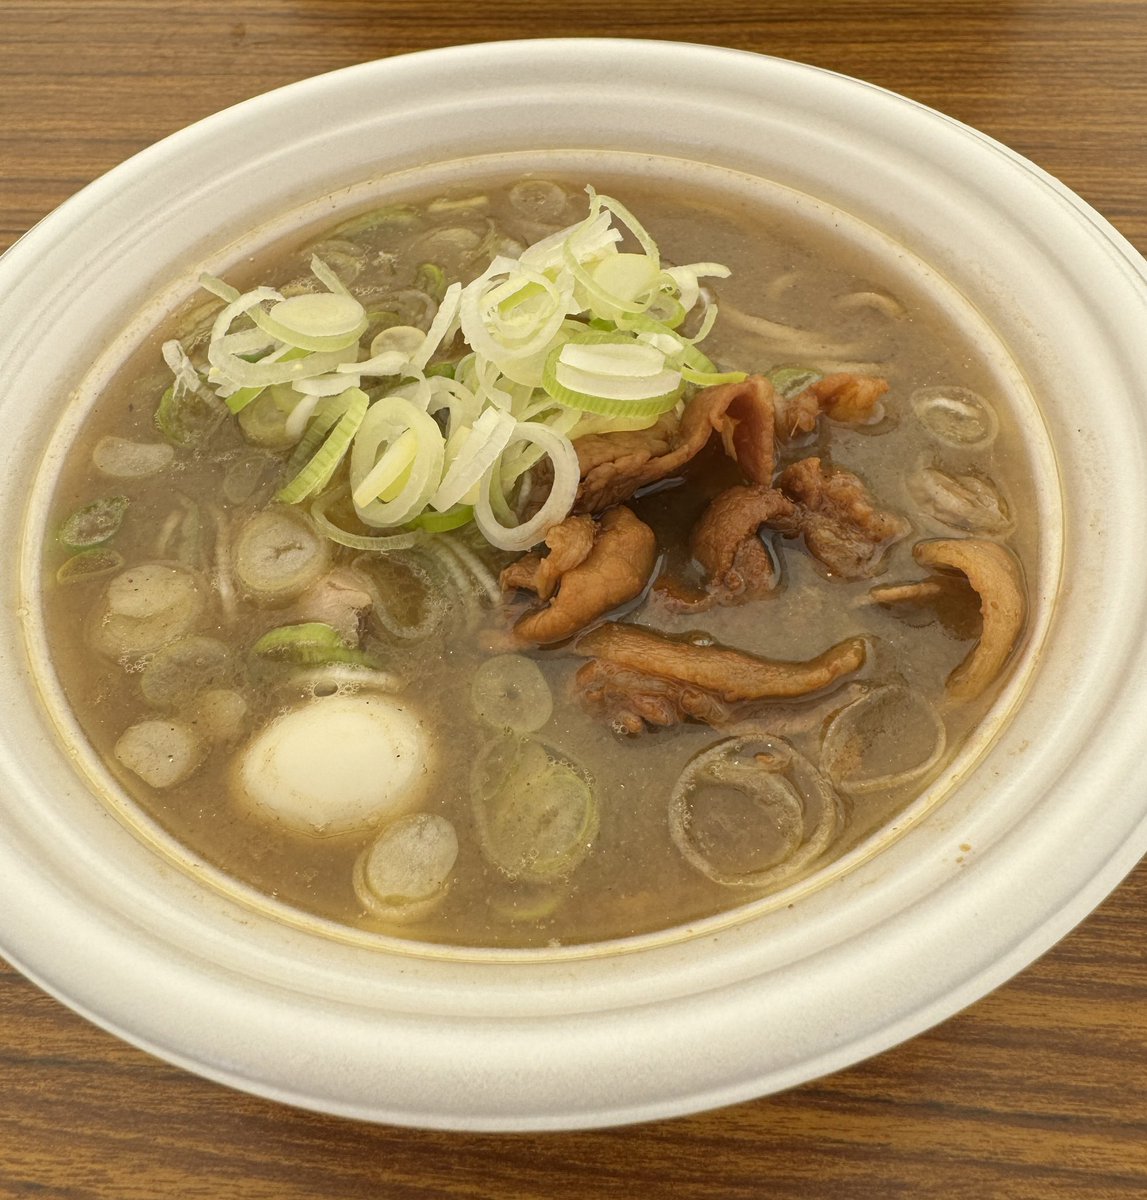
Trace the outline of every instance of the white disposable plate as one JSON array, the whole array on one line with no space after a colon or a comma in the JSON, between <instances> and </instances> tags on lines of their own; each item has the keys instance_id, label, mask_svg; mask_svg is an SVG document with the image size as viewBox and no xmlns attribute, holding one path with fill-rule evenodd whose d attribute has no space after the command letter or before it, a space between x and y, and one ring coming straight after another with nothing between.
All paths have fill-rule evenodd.
<instances>
[{"instance_id":1,"label":"white disposable plate","mask_svg":"<svg viewBox=\"0 0 1147 1200\"><path fill-rule=\"evenodd\" d=\"M940 1021L1022 968L1088 913L1147 849L1147 771L1141 751L1147 559L1129 552L1147 525L1143 398L1147 393L1147 277L1142 259L1097 213L1036 167L966 126L878 88L791 62L682 44L581 40L474 45L369 63L291 86L221 113L150 148L88 187L36 227L0 261L1 536L21 562L5 571L0 640L0 950L46 990L120 1037L210 1078L287 1102L376 1121L472 1129L571 1128L663 1117L774 1092L867 1057ZM1026 415L1044 529L1031 648L1001 706L998 737L974 747L943 803L918 806L903 828L787 902L604 953L421 955L341 936L260 905L126 815L59 705L50 675L31 671L26 650L41 637L34 585L45 509L33 483L50 475L60 444L50 442L66 396L87 393L165 306L189 292L195 269L253 230L282 230L331 194L333 209L369 178L462 157L527 151L622 152L655 173L673 159L771 180L835 206L906 248L959 292L1018 362L1037 402Z\"/></svg>"}]
</instances>

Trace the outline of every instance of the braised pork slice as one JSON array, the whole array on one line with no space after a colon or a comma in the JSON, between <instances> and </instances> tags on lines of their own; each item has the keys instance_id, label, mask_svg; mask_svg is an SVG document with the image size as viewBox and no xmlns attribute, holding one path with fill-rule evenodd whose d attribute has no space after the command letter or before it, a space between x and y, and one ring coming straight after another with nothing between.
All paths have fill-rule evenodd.
<instances>
[{"instance_id":1,"label":"braised pork slice","mask_svg":"<svg viewBox=\"0 0 1147 1200\"><path fill-rule=\"evenodd\" d=\"M809 457L791 464L777 478L775 486L800 507L799 530L803 535L807 549L835 575L849 580L869 577L878 571L887 548L910 531L908 522L895 514L879 509L862 481L851 472L826 466L818 457ZM790 533L786 524L781 530Z\"/></svg>"},{"instance_id":2,"label":"braised pork slice","mask_svg":"<svg viewBox=\"0 0 1147 1200\"><path fill-rule=\"evenodd\" d=\"M834 646L814 659L803 662L769 660L719 645L682 642L651 630L627 624L607 623L583 635L573 647L576 653L592 658L575 676L575 692L584 709L626 732L639 733L645 725L666 726L691 718L715 725L725 725L731 717L730 705L744 701L800 697L826 688L864 665L867 647L863 639L849 639Z\"/></svg>"},{"instance_id":3,"label":"braised pork slice","mask_svg":"<svg viewBox=\"0 0 1147 1200\"><path fill-rule=\"evenodd\" d=\"M563 641L613 609L640 595L652 574L658 553L653 531L624 506L608 510L598 522L587 516L574 516L550 530L545 541L551 552L545 557L531 553L504 570L500 581L504 590L519 589L532 590L547 604L524 614L514 626L514 636L521 640L543 645Z\"/></svg>"},{"instance_id":4,"label":"braised pork slice","mask_svg":"<svg viewBox=\"0 0 1147 1200\"><path fill-rule=\"evenodd\" d=\"M752 376L744 381L702 389L689 400L679 422L671 416L663 417L648 430L584 436L573 442L579 458L581 480L573 511L591 514L628 499L641 488L679 473L706 445L714 431L720 434L725 451L739 464L747 479L767 485L774 470L774 393L771 383L762 376Z\"/></svg>"},{"instance_id":5,"label":"braised pork slice","mask_svg":"<svg viewBox=\"0 0 1147 1200\"><path fill-rule=\"evenodd\" d=\"M841 372L825 376L788 400L777 397L775 418L777 439L788 441L814 431L821 413L838 422L856 424L865 423L878 419L881 413L879 402L889 387L887 381L880 377Z\"/></svg>"},{"instance_id":6,"label":"braised pork slice","mask_svg":"<svg viewBox=\"0 0 1147 1200\"><path fill-rule=\"evenodd\" d=\"M759 528L764 524L791 534L799 532L800 509L779 490L755 484L732 487L721 493L710 503L692 532L690 546L693 557L703 570L708 594L718 603L743 603L765 594L776 586L778 579L772 559L759 535Z\"/></svg>"}]
</instances>

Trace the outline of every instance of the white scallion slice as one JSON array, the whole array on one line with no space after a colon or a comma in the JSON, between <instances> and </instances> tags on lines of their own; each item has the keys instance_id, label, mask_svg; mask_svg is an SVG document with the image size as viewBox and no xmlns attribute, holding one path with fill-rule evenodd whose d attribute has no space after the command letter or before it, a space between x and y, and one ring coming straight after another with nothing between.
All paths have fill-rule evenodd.
<instances>
[{"instance_id":1,"label":"white scallion slice","mask_svg":"<svg viewBox=\"0 0 1147 1200\"><path fill-rule=\"evenodd\" d=\"M93 464L102 474L116 478L141 478L161 473L173 464L175 456L174 446L169 443L141 443L110 435L102 438L96 443L92 453Z\"/></svg>"},{"instance_id":2,"label":"white scallion slice","mask_svg":"<svg viewBox=\"0 0 1147 1200\"><path fill-rule=\"evenodd\" d=\"M387 825L356 862L353 877L355 892L361 903L374 915L386 921L406 922L422 918L446 896L459 849L457 833L450 821L436 813L419 812L409 814Z\"/></svg>"},{"instance_id":3,"label":"white scallion slice","mask_svg":"<svg viewBox=\"0 0 1147 1200\"><path fill-rule=\"evenodd\" d=\"M493 493L497 492L502 509L508 507L497 465L486 476L475 506L475 520L479 529L491 544L505 550L518 551L527 550L542 540L549 529L564 520L572 508L580 480L580 468L577 455L569 439L536 422L518 422L505 454L519 441L532 443L551 459L553 467L553 479L549 496L536 514L529 520L516 526L508 525L497 518L493 508Z\"/></svg>"},{"instance_id":4,"label":"white scallion slice","mask_svg":"<svg viewBox=\"0 0 1147 1200\"><path fill-rule=\"evenodd\" d=\"M496 743L476 764L473 782L474 810L483 857L512 879L539 881L566 876L583 860L591 848L598 830L598 811L593 782L588 773L552 748L532 739L511 737Z\"/></svg>"},{"instance_id":5,"label":"white scallion slice","mask_svg":"<svg viewBox=\"0 0 1147 1200\"><path fill-rule=\"evenodd\" d=\"M441 513L459 505L493 466L514 434L517 424L512 415L490 407L483 413L464 437L456 456L446 471L438 488L430 501L430 507Z\"/></svg>"},{"instance_id":6,"label":"white scallion slice","mask_svg":"<svg viewBox=\"0 0 1147 1200\"><path fill-rule=\"evenodd\" d=\"M380 400L370 407L354 442L350 459L350 479L356 512L364 523L374 527L400 526L420 513L441 481L445 443L440 430L434 419L410 401L398 395L391 395ZM360 503L358 498L371 474L403 435L408 433L414 441L415 449L399 491L385 500L377 496Z\"/></svg>"},{"instance_id":7,"label":"white scallion slice","mask_svg":"<svg viewBox=\"0 0 1147 1200\"><path fill-rule=\"evenodd\" d=\"M285 344L310 351L337 351L356 344L368 325L362 305L351 296L325 292L299 294L277 302L265 313L257 309L251 311L252 318L260 328Z\"/></svg>"},{"instance_id":8,"label":"white scallion slice","mask_svg":"<svg viewBox=\"0 0 1147 1200\"><path fill-rule=\"evenodd\" d=\"M553 709L553 698L551 690L536 662L522 654L504 654L485 660L475 673L471 686L471 701L480 720L495 728L517 734L532 733L542 728L550 719Z\"/></svg>"},{"instance_id":9,"label":"white scallion slice","mask_svg":"<svg viewBox=\"0 0 1147 1200\"><path fill-rule=\"evenodd\" d=\"M299 595L322 575L329 563L327 544L303 514L288 508L267 508L252 516L240 529L234 544L234 570L241 587L256 599L282 601Z\"/></svg>"},{"instance_id":10,"label":"white scallion slice","mask_svg":"<svg viewBox=\"0 0 1147 1200\"><path fill-rule=\"evenodd\" d=\"M278 498L285 503L296 503L322 490L330 480L363 422L368 410L368 396L360 389L352 387L334 399L341 402L342 412L333 428L305 465L278 494Z\"/></svg>"},{"instance_id":11,"label":"white scallion slice","mask_svg":"<svg viewBox=\"0 0 1147 1200\"><path fill-rule=\"evenodd\" d=\"M612 416L640 417L664 413L675 405L684 387L681 371L665 367L665 355L655 347L622 334L596 333L591 331L556 348L547 360L542 386L553 399L570 408ZM592 364L595 369L586 369L577 362Z\"/></svg>"}]
</instances>

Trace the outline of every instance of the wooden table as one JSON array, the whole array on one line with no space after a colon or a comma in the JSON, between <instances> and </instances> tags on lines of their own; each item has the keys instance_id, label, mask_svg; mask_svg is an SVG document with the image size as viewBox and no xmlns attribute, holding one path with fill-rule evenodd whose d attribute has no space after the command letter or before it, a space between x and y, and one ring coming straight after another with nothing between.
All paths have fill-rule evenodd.
<instances>
[{"instance_id":1,"label":"wooden table","mask_svg":"<svg viewBox=\"0 0 1147 1200\"><path fill-rule=\"evenodd\" d=\"M1147 1196L1147 862L1080 928L1017 979L942 1026L872 1061L782 1095L687 1119L609 1131L537 1136L466 1136L358 1125L235 1094L158 1062L99 1031L46 997L0 960L0 1195L120 1200L165 1197L640 1197L664 1190L677 1197L1061 1197L1075 1199ZM431 0L0 0L0 249L81 186L141 148L202 116L278 85L355 62L459 42L549 35L604 35L672 39L732 46L796 59L869 80L941 109L1007 143L1065 181L1147 252L1147 0L870 0L866 3L777 0L764 4L635 0L609 6L577 0L551 5L502 0L471 6Z\"/></svg>"}]
</instances>

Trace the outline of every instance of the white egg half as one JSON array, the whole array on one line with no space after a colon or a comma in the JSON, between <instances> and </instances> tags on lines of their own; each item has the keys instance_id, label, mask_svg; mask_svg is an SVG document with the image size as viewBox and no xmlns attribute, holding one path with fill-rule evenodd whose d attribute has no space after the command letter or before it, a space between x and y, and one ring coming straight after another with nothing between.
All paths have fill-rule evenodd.
<instances>
[{"instance_id":1,"label":"white egg half","mask_svg":"<svg viewBox=\"0 0 1147 1200\"><path fill-rule=\"evenodd\" d=\"M411 707L391 696L373 693L338 694L316 699L273 720L250 740L238 756L232 779L236 796L266 818L276 818L293 829L312 835L330 835L367 827L411 811L423 796L431 774L429 737L423 723Z\"/></svg>"}]
</instances>

